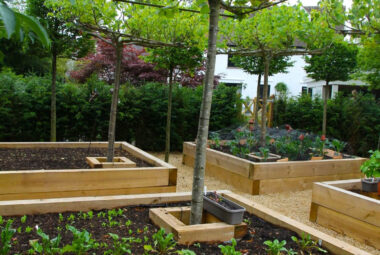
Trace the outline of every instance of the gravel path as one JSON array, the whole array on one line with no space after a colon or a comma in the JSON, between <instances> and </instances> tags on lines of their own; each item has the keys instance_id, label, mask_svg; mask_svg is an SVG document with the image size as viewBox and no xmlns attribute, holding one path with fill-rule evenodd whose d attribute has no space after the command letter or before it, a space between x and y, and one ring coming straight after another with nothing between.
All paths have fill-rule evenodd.
<instances>
[{"instance_id":1,"label":"gravel path","mask_svg":"<svg viewBox=\"0 0 380 255\"><path fill-rule=\"evenodd\" d=\"M230 190L251 200L252 201L262 204L287 216L335 237L337 238L376 255L380 255L380 251L370 246L360 243L349 237L342 235L331 230L327 229L309 221L309 215L311 199L311 190L309 190L298 192L290 192L255 196L240 192L235 189L231 186L219 181L213 177L205 176L205 184L208 190L221 189ZM178 192L187 191L191 191L192 183L192 178L193 168L186 166L182 164L182 153L172 153L170 156L170 163L178 168L177 190ZM160 159L164 159L164 153L154 153L150 153Z\"/></svg>"}]
</instances>

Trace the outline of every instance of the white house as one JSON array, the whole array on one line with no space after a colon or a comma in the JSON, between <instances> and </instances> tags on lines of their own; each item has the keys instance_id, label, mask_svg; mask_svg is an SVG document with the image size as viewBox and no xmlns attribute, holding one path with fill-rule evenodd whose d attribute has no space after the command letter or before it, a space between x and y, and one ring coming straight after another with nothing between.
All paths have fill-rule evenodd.
<instances>
[{"instance_id":1,"label":"white house","mask_svg":"<svg viewBox=\"0 0 380 255\"><path fill-rule=\"evenodd\" d=\"M252 98L256 97L256 88L258 79L258 75L251 75L247 73L242 69L234 66L228 59L228 55L224 54L222 55L217 55L216 60L215 74L221 76L220 82L224 83L230 86L237 86L241 87L241 93L243 99L247 97ZM282 73L274 75L269 77L269 94L275 94L275 85L280 82L284 82L288 87L290 95L295 96L301 94L303 89L306 90L306 86L303 81L304 81L306 77L306 73L303 67L305 66L305 62L302 56L292 56L290 60L294 62L293 67L290 67L287 69L288 73ZM263 76L260 83L263 84Z\"/></svg>"}]
</instances>

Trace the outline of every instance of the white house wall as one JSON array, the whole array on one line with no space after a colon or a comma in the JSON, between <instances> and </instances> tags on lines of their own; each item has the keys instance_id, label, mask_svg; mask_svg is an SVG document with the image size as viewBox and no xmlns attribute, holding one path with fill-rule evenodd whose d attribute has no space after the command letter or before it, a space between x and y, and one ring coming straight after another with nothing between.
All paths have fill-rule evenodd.
<instances>
[{"instance_id":1,"label":"white house wall","mask_svg":"<svg viewBox=\"0 0 380 255\"><path fill-rule=\"evenodd\" d=\"M217 55L216 60L216 65L215 74L221 76L221 82L230 83L241 83L245 84L245 88L242 89L242 98L248 97L252 98L256 97L256 90L258 75L251 75L245 72L241 68L231 67L227 67L228 61L228 55ZM284 82L288 87L290 95L295 96L299 95L301 93L303 84L302 82L306 76L306 71L302 68L305 66L305 62L302 56L294 56L290 58L294 63L293 67L288 68L288 73L278 74L269 77L269 84L271 87L270 94L274 94L274 86L280 82ZM261 82L263 85L263 76Z\"/></svg>"}]
</instances>

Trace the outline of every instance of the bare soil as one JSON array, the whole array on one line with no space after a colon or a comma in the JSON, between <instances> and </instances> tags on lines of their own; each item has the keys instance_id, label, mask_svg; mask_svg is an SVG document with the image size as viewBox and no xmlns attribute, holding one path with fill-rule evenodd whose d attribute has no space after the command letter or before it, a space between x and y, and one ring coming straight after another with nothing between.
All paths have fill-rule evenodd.
<instances>
[{"instance_id":1,"label":"bare soil","mask_svg":"<svg viewBox=\"0 0 380 255\"><path fill-rule=\"evenodd\" d=\"M98 157L105 157L107 153L107 148L93 148L48 148L40 149L36 148L18 149L0 149L0 171L9 170L39 170L43 169L47 170L60 169L86 169L90 168L85 159L87 156ZM142 160L137 158L123 150L119 149L115 149L115 156L121 156L126 157L136 163L137 167L148 167L153 166Z\"/></svg>"}]
</instances>

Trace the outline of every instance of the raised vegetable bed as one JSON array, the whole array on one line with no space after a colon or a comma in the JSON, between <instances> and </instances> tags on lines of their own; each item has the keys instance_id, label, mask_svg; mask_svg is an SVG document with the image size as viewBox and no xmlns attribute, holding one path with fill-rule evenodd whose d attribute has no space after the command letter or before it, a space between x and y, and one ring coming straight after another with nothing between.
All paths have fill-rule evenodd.
<instances>
[{"instance_id":1,"label":"raised vegetable bed","mask_svg":"<svg viewBox=\"0 0 380 255\"><path fill-rule=\"evenodd\" d=\"M324 160L302 161L274 162L257 163L215 150L208 148L206 156L206 174L214 177L228 184L233 186L240 191L255 195L260 194L265 194L288 191L298 191L312 188L312 183L315 182L336 180L361 178L360 165L366 160L362 158L334 159ZM195 143L191 142L185 142L183 146L183 163L190 166L194 166L195 150Z\"/></svg>"},{"instance_id":2,"label":"raised vegetable bed","mask_svg":"<svg viewBox=\"0 0 380 255\"><path fill-rule=\"evenodd\" d=\"M318 183L313 183L312 200L310 215L310 220L316 223L351 237L361 242L375 247L380 250L380 196L378 199L358 194L355 191L361 190L361 183L360 179L355 179L351 180L347 180Z\"/></svg>"},{"instance_id":3,"label":"raised vegetable bed","mask_svg":"<svg viewBox=\"0 0 380 255\"><path fill-rule=\"evenodd\" d=\"M74 162L66 162L70 160L63 158L55 158L50 162L43 161L45 165L52 167L55 170L35 170L45 168L42 166L38 167L31 161L26 164L33 165L33 170L16 170L8 171L0 168L0 200L28 199L43 198L55 198L85 196L115 195L128 194L172 192L176 191L177 168L164 162L141 150L125 142L116 142L115 146L121 153L125 153L133 157L140 167L118 168L105 168L89 169L84 155L83 160L83 166L79 169L57 169L57 165L72 166ZM58 142L54 143L0 143L0 150L6 151L7 150L26 150L33 154L33 150L43 150L47 153L51 150L63 150L67 151L78 149L86 150L90 148L104 149L108 146L106 142L92 142L91 144L87 142ZM19 157L14 158L15 163L23 167L22 160L29 160L16 153L13 153ZM56 155L52 154L47 156L52 158ZM39 155L43 158L47 155ZM76 159L81 162L82 158ZM7 165L11 164L13 162L8 162ZM6 158L8 161L13 159ZM76 167L77 163L73 165Z\"/></svg>"},{"instance_id":4,"label":"raised vegetable bed","mask_svg":"<svg viewBox=\"0 0 380 255\"><path fill-rule=\"evenodd\" d=\"M160 207L167 208L168 212L176 218L176 222L172 221L164 227L168 233L173 231L172 226L182 225L180 230L192 241L197 236L191 235L191 230L205 230L202 235L207 235L207 230L201 225L186 226L189 213L189 209L183 206L188 206L191 198L190 192L183 193L170 193L129 195L98 197L86 197L34 200L0 201L0 214L4 223L0 223L3 228L8 220L13 220L12 227L18 229L11 240L11 254L27 254L31 244L30 240L41 243L41 238L36 232L37 227L52 238L59 234L62 238L58 246L59 249L72 242L74 238L71 232L72 226L81 232L88 231L92 240L90 246L88 241L82 240L77 243L87 246L86 254L102 254L107 250L111 250L111 254L119 254L114 251L120 242L125 242L120 238L126 238L127 243L124 247L130 249L132 254L143 254L146 247L151 246L156 249L153 235L159 229L151 224L148 217L154 209L148 209ZM236 250L248 254L266 254L263 242L267 240L287 240L287 247L300 252L298 246L290 238L291 236L309 234L313 240L318 242L331 253L340 255L357 254L367 255L368 253L344 242L289 218L256 203L251 202L237 195L227 191L217 191L223 196L246 208L248 212L245 216L244 225L248 228L250 235L246 236L237 243ZM198 254L220 254L219 242L210 243L196 243L190 246L177 244L170 252L188 248ZM215 218L209 217L205 221L225 229L228 226L215 222ZM119 235L119 242L114 242L114 234ZM222 231L216 232L212 233L223 235ZM166 207L176 207L175 211ZM232 233L238 237L239 233ZM151 251L146 254L155 254ZM229 225L230 230L233 225Z\"/></svg>"}]
</instances>

